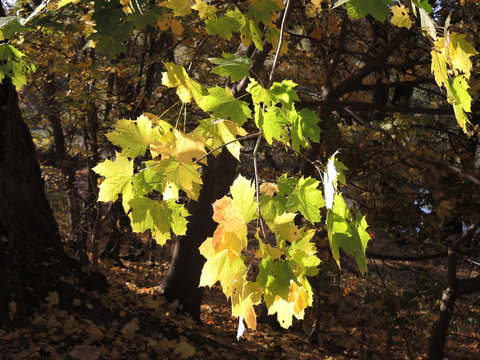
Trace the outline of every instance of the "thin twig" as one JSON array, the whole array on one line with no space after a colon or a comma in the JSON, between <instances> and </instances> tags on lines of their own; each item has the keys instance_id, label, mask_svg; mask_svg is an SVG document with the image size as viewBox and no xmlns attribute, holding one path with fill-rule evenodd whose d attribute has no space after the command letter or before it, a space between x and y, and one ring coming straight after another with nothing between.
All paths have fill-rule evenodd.
<instances>
[{"instance_id":1,"label":"thin twig","mask_svg":"<svg viewBox=\"0 0 480 360\"><path fill-rule=\"evenodd\" d=\"M198 163L202 161L205 158L216 151L223 148L232 143L249 139L257 137L258 137L262 134L259 132L257 133L251 134L237 138L233 140L227 142L214 148L208 152L198 159L195 161Z\"/></svg>"},{"instance_id":2,"label":"thin twig","mask_svg":"<svg viewBox=\"0 0 480 360\"><path fill-rule=\"evenodd\" d=\"M283 36L286 19L289 11L290 5L290 0L286 0L285 8L284 11L281 24L280 31L279 39L273 62L273 64L270 73L269 78L268 89L272 85L274 72L276 68L278 60L279 53L280 53L283 42L284 37Z\"/></svg>"}]
</instances>

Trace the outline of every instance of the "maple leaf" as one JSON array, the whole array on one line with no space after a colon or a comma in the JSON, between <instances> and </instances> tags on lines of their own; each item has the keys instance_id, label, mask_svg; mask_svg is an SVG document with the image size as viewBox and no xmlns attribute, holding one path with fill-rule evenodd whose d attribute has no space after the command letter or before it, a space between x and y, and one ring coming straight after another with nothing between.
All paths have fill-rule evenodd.
<instances>
[{"instance_id":1,"label":"maple leaf","mask_svg":"<svg viewBox=\"0 0 480 360\"><path fill-rule=\"evenodd\" d=\"M207 247L203 245L199 248L200 252L207 260L202 270L199 286L212 286L219 280L223 291L227 298L230 298L233 292L234 287L234 283L239 277L242 278L245 276L247 269L241 257L239 257L232 261L228 254L228 250L226 249L220 251L212 256L209 251L205 249ZM204 244L209 240L208 238Z\"/></svg>"},{"instance_id":2,"label":"maple leaf","mask_svg":"<svg viewBox=\"0 0 480 360\"><path fill-rule=\"evenodd\" d=\"M305 279L303 284L299 286L297 282L292 281L289 287L288 299L285 299L280 296L276 296L273 302L268 309L268 314L271 315L277 313L277 318L280 325L287 330L292 324L292 319L294 316L298 319L303 319L305 308L313 304L313 296L311 288L307 280Z\"/></svg>"},{"instance_id":3,"label":"maple leaf","mask_svg":"<svg viewBox=\"0 0 480 360\"><path fill-rule=\"evenodd\" d=\"M371 236L366 231L368 226L364 217L357 216L356 220L353 219L343 197L339 194L335 194L333 209L328 211L327 216L326 224L332 255L340 268L340 256L339 249L342 248L346 253L355 257L358 266L363 275L367 270L367 265L365 251Z\"/></svg>"},{"instance_id":4,"label":"maple leaf","mask_svg":"<svg viewBox=\"0 0 480 360\"><path fill-rule=\"evenodd\" d=\"M320 221L320 208L325 206L325 201L322 196L322 192L318 189L319 181L316 180L310 177L306 178L295 179L291 178L287 181L285 177L281 177L278 181L279 189L288 196L286 208L289 212L300 212L305 218L313 224Z\"/></svg>"},{"instance_id":5,"label":"maple leaf","mask_svg":"<svg viewBox=\"0 0 480 360\"><path fill-rule=\"evenodd\" d=\"M232 315L244 320L249 328L255 330L257 324L254 306L260 303L262 294L262 289L257 283L246 281L242 278L239 277L234 283L234 289L231 298Z\"/></svg>"},{"instance_id":6,"label":"maple leaf","mask_svg":"<svg viewBox=\"0 0 480 360\"><path fill-rule=\"evenodd\" d=\"M477 54L477 52L474 48L471 42L467 41L465 34L459 34L452 31L449 35L449 46L448 53L451 65L456 69L464 73L466 78L469 79L472 67L471 57Z\"/></svg>"},{"instance_id":7,"label":"maple leaf","mask_svg":"<svg viewBox=\"0 0 480 360\"><path fill-rule=\"evenodd\" d=\"M365 17L369 14L373 16L377 21L383 22L387 18L389 11L389 7L393 2L393 0L349 0L346 6L347 11L349 16L356 18L361 18Z\"/></svg>"},{"instance_id":8,"label":"maple leaf","mask_svg":"<svg viewBox=\"0 0 480 360\"><path fill-rule=\"evenodd\" d=\"M160 16L156 23L159 28L163 31L165 31L169 29L170 28L173 34L177 36L179 36L183 34L184 28L182 24L174 18L173 14L171 13L165 13Z\"/></svg>"},{"instance_id":9,"label":"maple leaf","mask_svg":"<svg viewBox=\"0 0 480 360\"><path fill-rule=\"evenodd\" d=\"M226 40L230 40L234 32L240 31L240 30L245 23L245 18L243 14L237 9L227 11L225 15L215 19L211 18L205 21L207 33L211 35L218 35Z\"/></svg>"},{"instance_id":10,"label":"maple leaf","mask_svg":"<svg viewBox=\"0 0 480 360\"><path fill-rule=\"evenodd\" d=\"M278 187L275 183L265 182L266 183L262 183L259 188L260 192L261 193L271 197L278 191Z\"/></svg>"},{"instance_id":11,"label":"maple leaf","mask_svg":"<svg viewBox=\"0 0 480 360\"><path fill-rule=\"evenodd\" d=\"M273 16L276 11L281 10L278 2L271 0L252 0L249 5L248 10L248 16L253 19L257 22L262 22L265 24L271 22Z\"/></svg>"},{"instance_id":12,"label":"maple leaf","mask_svg":"<svg viewBox=\"0 0 480 360\"><path fill-rule=\"evenodd\" d=\"M158 160L151 160L144 163L146 167L138 172L134 177L133 182L136 192L140 195L145 195L149 193L153 190L155 190L162 194L165 190L165 177L162 171L164 167L157 168Z\"/></svg>"},{"instance_id":13,"label":"maple leaf","mask_svg":"<svg viewBox=\"0 0 480 360\"><path fill-rule=\"evenodd\" d=\"M194 130L193 134L196 138L203 139L207 148L212 149L234 140L239 136L243 136L247 135L247 132L233 121L215 118L209 118L211 119L199 120L199 126ZM240 142L233 142L225 146L233 156L239 160L241 146ZM213 153L216 155L222 151L219 149Z\"/></svg>"},{"instance_id":14,"label":"maple leaf","mask_svg":"<svg viewBox=\"0 0 480 360\"><path fill-rule=\"evenodd\" d=\"M191 13L190 0L168 0L163 3L163 6L172 10L173 10L175 16L183 16L188 15Z\"/></svg>"},{"instance_id":15,"label":"maple leaf","mask_svg":"<svg viewBox=\"0 0 480 360\"><path fill-rule=\"evenodd\" d=\"M186 231L187 222L186 218L189 214L183 205L177 203L173 200L163 201L153 200L143 196L133 198L129 203L131 210L128 215L130 216L132 231L140 233L150 230L153 237L159 245L164 245L169 238L171 229L177 235L184 235Z\"/></svg>"},{"instance_id":16,"label":"maple leaf","mask_svg":"<svg viewBox=\"0 0 480 360\"><path fill-rule=\"evenodd\" d=\"M292 146L295 150L300 151L301 147L308 147L310 143L308 141L319 142L320 138L320 134L321 130L318 124L320 120L316 114L316 113L307 109L303 109L296 113L297 116L293 116L289 117L289 121L291 126L291 138Z\"/></svg>"},{"instance_id":17,"label":"maple leaf","mask_svg":"<svg viewBox=\"0 0 480 360\"><path fill-rule=\"evenodd\" d=\"M235 180L230 189L231 195L234 203L245 224L247 224L256 217L257 205L255 201L255 188L252 182L244 177L239 175Z\"/></svg>"},{"instance_id":18,"label":"maple leaf","mask_svg":"<svg viewBox=\"0 0 480 360\"><path fill-rule=\"evenodd\" d=\"M262 51L263 49L262 31L260 29L257 22L251 19L245 18L243 24L241 28L241 39L242 43L248 46L253 42L253 43L258 50Z\"/></svg>"},{"instance_id":19,"label":"maple leaf","mask_svg":"<svg viewBox=\"0 0 480 360\"><path fill-rule=\"evenodd\" d=\"M410 16L409 11L404 5L395 5L391 7L391 11L393 15L391 19L391 23L396 26L399 27L403 27L409 29L410 29L413 24L413 22Z\"/></svg>"},{"instance_id":20,"label":"maple leaf","mask_svg":"<svg viewBox=\"0 0 480 360\"><path fill-rule=\"evenodd\" d=\"M163 63L168 72L162 72L162 84L168 87L177 89L176 92L182 102L189 103L193 97L197 102L202 98L203 90L202 86L198 83L190 79L188 75L183 66L172 63Z\"/></svg>"},{"instance_id":21,"label":"maple leaf","mask_svg":"<svg viewBox=\"0 0 480 360\"><path fill-rule=\"evenodd\" d=\"M298 94L294 88L298 85L296 83L290 80L284 80L281 82L274 82L268 91L275 96L277 100L287 105L292 105L294 102L299 100Z\"/></svg>"},{"instance_id":22,"label":"maple leaf","mask_svg":"<svg viewBox=\"0 0 480 360\"><path fill-rule=\"evenodd\" d=\"M251 118L251 111L249 108L247 103L241 100L236 99L228 88L223 88L216 86L207 90L210 95L203 96L198 103L199 107L207 112L211 112L217 117L225 119L230 119L235 122L240 126L246 122L248 118Z\"/></svg>"},{"instance_id":23,"label":"maple leaf","mask_svg":"<svg viewBox=\"0 0 480 360\"><path fill-rule=\"evenodd\" d=\"M158 170L164 173L165 179L165 184L171 183L186 193L188 197L194 200L198 199L199 194L201 187L202 181L200 173L198 171L200 165L193 163L186 163L172 157L172 158L163 159L157 163Z\"/></svg>"},{"instance_id":24,"label":"maple leaf","mask_svg":"<svg viewBox=\"0 0 480 360\"><path fill-rule=\"evenodd\" d=\"M249 75L249 69L251 64L251 60L245 56L237 56L233 54L223 53L223 58L209 58L210 61L218 66L212 69L212 73L224 76L228 76L233 81L237 81Z\"/></svg>"},{"instance_id":25,"label":"maple leaf","mask_svg":"<svg viewBox=\"0 0 480 360\"><path fill-rule=\"evenodd\" d=\"M286 255L289 260L289 265L293 272L298 276L316 276L319 270L318 267L321 261L316 254L317 252L315 244L311 240L315 234L315 229L305 230L301 229L301 238L294 240L288 248L286 252Z\"/></svg>"},{"instance_id":26,"label":"maple leaf","mask_svg":"<svg viewBox=\"0 0 480 360\"><path fill-rule=\"evenodd\" d=\"M261 129L266 141L270 144L272 144L274 138L282 142L288 144L289 142L289 130L287 126L290 121L290 117L296 116L296 111L277 107L267 107L266 111L259 105L255 105L255 115L254 117L256 125Z\"/></svg>"},{"instance_id":27,"label":"maple leaf","mask_svg":"<svg viewBox=\"0 0 480 360\"><path fill-rule=\"evenodd\" d=\"M212 18L215 14L217 10L218 9L214 6L209 4L205 1L201 0L196 0L195 4L191 6L192 9L198 11L199 18L203 20Z\"/></svg>"},{"instance_id":28,"label":"maple leaf","mask_svg":"<svg viewBox=\"0 0 480 360\"><path fill-rule=\"evenodd\" d=\"M263 288L264 294L264 301L268 308L272 305L276 297L279 296L288 301L289 288L291 281L295 280L296 278L289 266L289 262L287 260L279 259L275 260L267 257L262 260L259 265L259 272L256 281Z\"/></svg>"},{"instance_id":29,"label":"maple leaf","mask_svg":"<svg viewBox=\"0 0 480 360\"><path fill-rule=\"evenodd\" d=\"M241 255L241 251L247 246L247 224L256 217L256 213L257 207L254 199L255 193L255 189L251 182L242 176L238 176L231 187L232 198L226 196L214 202L213 207L214 211L213 220L219 224L213 235L212 244L217 252L224 249L228 249L230 258L233 260Z\"/></svg>"},{"instance_id":30,"label":"maple leaf","mask_svg":"<svg viewBox=\"0 0 480 360\"><path fill-rule=\"evenodd\" d=\"M204 141L199 139L195 137L191 134L187 134L177 130L174 130L175 142L175 147L171 155L180 161L188 163L194 160L202 157L206 154Z\"/></svg>"},{"instance_id":31,"label":"maple leaf","mask_svg":"<svg viewBox=\"0 0 480 360\"><path fill-rule=\"evenodd\" d=\"M276 96L272 94L270 90L266 89L261 85L253 78L249 78L249 83L246 89L246 91L250 93L252 97L254 104L258 104L262 103L269 107L273 103L278 102Z\"/></svg>"},{"instance_id":32,"label":"maple leaf","mask_svg":"<svg viewBox=\"0 0 480 360\"><path fill-rule=\"evenodd\" d=\"M145 155L146 150L151 143L159 139L160 135L159 131L157 127L152 128L152 122L147 117L142 115L136 119L136 121L122 119L118 121L115 126L115 130L107 134L106 135L107 139L114 144L122 148L122 155L132 158Z\"/></svg>"},{"instance_id":33,"label":"maple leaf","mask_svg":"<svg viewBox=\"0 0 480 360\"><path fill-rule=\"evenodd\" d=\"M100 186L98 201L106 202L118 200L118 195L127 191L131 191L133 176L133 160L131 160L119 153L116 153L114 161L108 160L108 159L91 169L100 175L105 177Z\"/></svg>"},{"instance_id":34,"label":"maple leaf","mask_svg":"<svg viewBox=\"0 0 480 360\"><path fill-rule=\"evenodd\" d=\"M431 51L432 61L431 66L431 70L434 76L436 83L440 86L447 86L448 82L448 78L447 63L444 51L440 51L437 49L441 49L443 44L445 43L444 38L439 38L435 43L435 48Z\"/></svg>"},{"instance_id":35,"label":"maple leaf","mask_svg":"<svg viewBox=\"0 0 480 360\"><path fill-rule=\"evenodd\" d=\"M449 79L449 87L450 93L453 98L454 104L460 105L464 111L469 112L471 111L471 105L472 99L468 91L469 86L468 85L465 75L459 75L452 79Z\"/></svg>"}]
</instances>

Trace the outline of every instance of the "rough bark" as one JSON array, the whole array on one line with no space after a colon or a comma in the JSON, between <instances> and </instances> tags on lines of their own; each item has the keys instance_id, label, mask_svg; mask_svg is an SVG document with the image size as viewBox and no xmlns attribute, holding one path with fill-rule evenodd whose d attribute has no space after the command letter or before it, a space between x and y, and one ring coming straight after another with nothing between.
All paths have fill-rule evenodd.
<instances>
[{"instance_id":1,"label":"rough bark","mask_svg":"<svg viewBox=\"0 0 480 360\"><path fill-rule=\"evenodd\" d=\"M203 178L204 185L199 198L198 202L192 202L189 210L191 214L187 230L187 235L179 238L176 243L171 265L169 272L162 285L164 295L169 301L179 300L185 310L195 319L199 319L201 302L203 294L203 288L199 288L199 280L205 259L200 253L198 249L205 239L213 234L216 224L212 219L213 213L212 203L226 194L234 179L237 161L225 148L217 158L210 158L209 163Z\"/></svg>"},{"instance_id":2,"label":"rough bark","mask_svg":"<svg viewBox=\"0 0 480 360\"><path fill-rule=\"evenodd\" d=\"M91 278L81 271L78 263L68 257L63 249L55 220L45 195L40 168L30 131L23 121L19 108L16 91L9 80L4 80L0 85L0 264L0 326L23 324L28 320L28 316L39 303L49 292L56 291L59 295L61 304L71 304L72 297L77 296L82 285L95 286L94 282L88 282Z\"/></svg>"}]
</instances>

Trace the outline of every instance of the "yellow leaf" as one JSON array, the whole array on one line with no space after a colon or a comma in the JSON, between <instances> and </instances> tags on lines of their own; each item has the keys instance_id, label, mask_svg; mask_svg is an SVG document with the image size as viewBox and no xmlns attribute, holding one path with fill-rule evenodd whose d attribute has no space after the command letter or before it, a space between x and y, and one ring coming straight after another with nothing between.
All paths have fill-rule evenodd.
<instances>
[{"instance_id":1,"label":"yellow leaf","mask_svg":"<svg viewBox=\"0 0 480 360\"><path fill-rule=\"evenodd\" d=\"M190 0L169 0L165 2L164 1L163 5L168 8L173 10L175 16L182 16L189 15L191 12L190 4Z\"/></svg>"},{"instance_id":2,"label":"yellow leaf","mask_svg":"<svg viewBox=\"0 0 480 360\"><path fill-rule=\"evenodd\" d=\"M190 7L198 12L199 18L203 20L211 17L215 15L217 10L215 6L207 4L207 2L202 0L196 0L196 4Z\"/></svg>"},{"instance_id":3,"label":"yellow leaf","mask_svg":"<svg viewBox=\"0 0 480 360\"><path fill-rule=\"evenodd\" d=\"M404 27L408 29L410 29L413 23L413 22L410 16L409 11L404 5L394 5L396 6L392 6L391 11L393 15L391 19L391 23L396 26L400 27Z\"/></svg>"},{"instance_id":4,"label":"yellow leaf","mask_svg":"<svg viewBox=\"0 0 480 360\"><path fill-rule=\"evenodd\" d=\"M449 34L449 57L451 64L453 68L464 73L466 78L469 79L472 67L471 57L477 54L477 52L469 41L466 40L466 35L453 32Z\"/></svg>"},{"instance_id":5,"label":"yellow leaf","mask_svg":"<svg viewBox=\"0 0 480 360\"><path fill-rule=\"evenodd\" d=\"M185 162L191 162L195 159L199 159L206 154L205 147L205 142L201 140L195 138L191 135L182 132L174 129L175 141L175 149L171 154L180 161ZM202 161L206 163L206 158Z\"/></svg>"},{"instance_id":6,"label":"yellow leaf","mask_svg":"<svg viewBox=\"0 0 480 360\"><path fill-rule=\"evenodd\" d=\"M80 0L60 0L57 4L57 9L58 9L71 3L77 4Z\"/></svg>"},{"instance_id":7,"label":"yellow leaf","mask_svg":"<svg viewBox=\"0 0 480 360\"><path fill-rule=\"evenodd\" d=\"M168 72L163 72L162 80L162 84L168 87L177 88L177 94L182 102L190 102L193 97L197 102L202 98L203 89L202 86L198 83L190 79L188 75L183 66L172 63L163 63Z\"/></svg>"}]
</instances>

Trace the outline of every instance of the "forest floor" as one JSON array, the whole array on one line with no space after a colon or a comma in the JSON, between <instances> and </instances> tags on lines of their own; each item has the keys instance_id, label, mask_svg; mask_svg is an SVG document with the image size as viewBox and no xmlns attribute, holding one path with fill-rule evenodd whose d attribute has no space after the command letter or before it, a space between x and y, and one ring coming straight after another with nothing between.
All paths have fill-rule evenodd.
<instances>
[{"instance_id":1,"label":"forest floor","mask_svg":"<svg viewBox=\"0 0 480 360\"><path fill-rule=\"evenodd\" d=\"M435 309L430 309L428 293L412 286L401 293L394 293L388 289L393 277L408 283L413 278L395 275L398 264L371 263L368 277L360 277L353 271L325 271L320 275L337 277L327 284L313 284L324 288L326 294L316 299L320 306L307 313L305 322L296 321L288 332L260 322L256 331L248 330L238 342L236 338L237 320L231 317L228 303L219 288L207 289L202 307L201 325L178 311L178 304L166 302L159 294L158 284L169 264L141 263L124 261L124 268L105 263L101 265L111 285L107 293L96 295L96 300L86 304L77 303L79 311L58 309L58 297L52 292L40 310L36 312L30 327L8 332L0 330L0 360L47 359L75 359L86 360L109 359L277 359L424 359L431 324L436 314ZM479 359L480 348L478 315L468 303L459 303L457 321L453 323L447 346L448 359ZM318 332L310 336L316 319ZM95 305L100 303L104 304L100 313ZM420 273L427 271L417 266Z\"/></svg>"}]
</instances>

